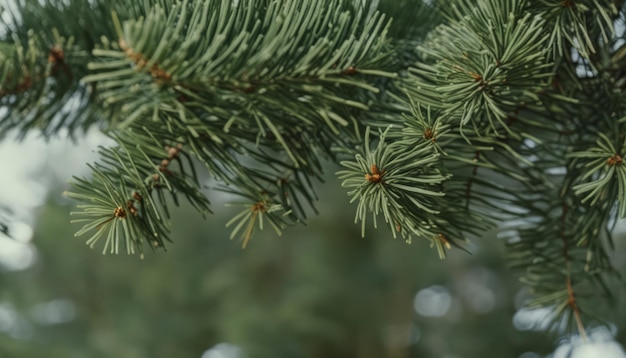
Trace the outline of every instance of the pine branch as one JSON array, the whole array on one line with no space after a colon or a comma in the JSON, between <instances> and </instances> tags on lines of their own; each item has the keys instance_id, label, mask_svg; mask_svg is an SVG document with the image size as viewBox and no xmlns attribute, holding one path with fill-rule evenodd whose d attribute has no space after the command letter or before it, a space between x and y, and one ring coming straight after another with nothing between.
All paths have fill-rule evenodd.
<instances>
[{"instance_id":1,"label":"pine branch","mask_svg":"<svg viewBox=\"0 0 626 358\"><path fill-rule=\"evenodd\" d=\"M21 3L0 44L0 102L0 137L15 129L20 135L37 128L49 137L63 129L71 131L97 125L118 143L114 148L101 148L90 179L75 178L67 195L81 201L75 222L84 224L76 235L87 235L91 247L104 238L104 252L143 252L143 244L162 249L170 238L169 205L182 195L203 214L210 211L209 201L200 184L199 164L220 184L220 189L241 198L242 210L227 223L246 248L255 231L269 224L279 235L285 227L303 222L317 199L312 182L323 179L323 159L341 162L344 169L337 174L355 207L364 234L368 215L376 226L381 215L393 236L426 238L443 258L452 245L463 248L463 243L500 223L500 234L507 239L511 264L524 270L523 282L533 289L532 305L555 309L554 326L565 323L581 334L597 319L593 298L610 293L607 282L615 274L608 254L612 248L611 230L617 219L626 216L625 124L626 51L613 27L624 15L623 3L610 1L442 0L431 6L420 0L380 1L380 8L397 17L396 25L371 5L345 0L283 2L276 0L175 1L54 1ZM93 27L64 19L82 12Z\"/></svg>"},{"instance_id":2,"label":"pine branch","mask_svg":"<svg viewBox=\"0 0 626 358\"><path fill-rule=\"evenodd\" d=\"M586 1L580 1L565 0L558 2L543 1L527 2L531 12L542 14L547 19L546 28L550 33L549 47L553 49L553 54L560 57L569 55L567 51L572 45L582 57L588 58L596 52L596 42L600 39L605 43L614 35L613 28L613 21L618 9L612 0Z\"/></svg>"},{"instance_id":3,"label":"pine branch","mask_svg":"<svg viewBox=\"0 0 626 358\"><path fill-rule=\"evenodd\" d=\"M577 152L570 154L570 158L580 158L585 161L579 164L579 162L574 162L573 166L577 168L582 172L576 180L577 184L573 186L575 194L582 197L582 204L607 206L617 201L617 214L620 219L626 217L626 167L623 162L624 152L626 141L624 137L624 128L619 129L621 126L616 128L615 135L619 141L616 146L604 133L598 133L599 138L596 142L596 146L592 147L585 151Z\"/></svg>"},{"instance_id":4,"label":"pine branch","mask_svg":"<svg viewBox=\"0 0 626 358\"><path fill-rule=\"evenodd\" d=\"M588 26L582 17L571 18L554 26L541 4L522 1L485 1L475 3L457 2L444 14L446 22L434 29L420 49L425 61L416 65L402 85L411 99L431 109L437 121L423 125L407 124L406 133L415 136L436 125L449 139L447 144L440 144L441 151L451 155L444 165L460 185L465 180L464 196L456 195L475 213L481 213L483 218L505 223L502 234L510 240L509 254L512 264L527 269L523 280L534 291L532 305L556 308L553 324L561 322L572 323L584 337L584 328L595 321L589 298L598 295L597 287L603 288L605 279L613 272L607 252L610 236L607 224L616 220L615 202L621 210L621 166L623 131L614 124L623 112L614 103L620 103L621 93L612 91L606 79L594 73L586 78L579 77L576 67L591 60L564 58L556 47L574 43L567 33L571 28L575 36L587 36L603 46L600 40L607 32L600 26ZM616 139L603 138L597 141L586 133L612 133ZM606 11L598 3L594 3L594 11ZM574 195L580 195L585 202L580 204Z\"/></svg>"},{"instance_id":5,"label":"pine branch","mask_svg":"<svg viewBox=\"0 0 626 358\"><path fill-rule=\"evenodd\" d=\"M93 178L89 181L75 177L72 183L73 191L66 192L67 196L87 203L78 206L82 211L71 213L79 218L74 223L87 223L75 235L81 236L95 230L97 231L86 241L92 248L102 236L107 233L104 252L119 253L119 241L124 241L129 254L139 251L143 255L142 240L147 241L153 248L165 248L165 240L169 240L169 216L168 205L164 192L168 190L174 203L178 206L178 193L183 194L193 206L203 213L209 212L209 203L204 194L199 191L197 178L191 160L185 157L182 144L171 141L172 145L164 148L160 146L161 141L167 141L166 137L157 139L147 130L140 134L129 132L114 138L120 143L120 147L112 148L100 148L102 162L89 167L93 170Z\"/></svg>"},{"instance_id":6,"label":"pine branch","mask_svg":"<svg viewBox=\"0 0 626 358\"><path fill-rule=\"evenodd\" d=\"M362 221L362 235L365 235L365 220L370 211L373 216L374 224L376 228L376 217L382 212L385 222L391 227L394 238L397 231L406 240L410 242L412 234L431 238L438 234L431 229L434 222L432 215L438 214L437 206L437 198L445 195L440 189L440 185L445 179L436 166L439 155L426 146L408 151L400 151L401 147L385 144L385 133L381 133L377 146L372 152L370 148L370 135L367 129L365 136L364 153L356 155L354 161L345 161L340 164L349 170L337 172L338 177L343 181L342 186L349 188L352 201L358 200L356 221Z\"/></svg>"},{"instance_id":7,"label":"pine branch","mask_svg":"<svg viewBox=\"0 0 626 358\"><path fill-rule=\"evenodd\" d=\"M547 36L542 34L543 19L524 12L518 1L495 2L483 1L476 6L461 2L449 24L441 25L431 33L432 41L428 41L419 48L427 57L428 63L420 63L409 71L417 77L406 85L411 96L424 105L445 109L443 113L455 121L460 116L459 126L463 129L462 134L467 135L470 131L479 136L499 135L504 132L516 140L522 137L518 131L510 130L507 122L510 113L526 103L538 101L537 93L545 87L547 79L552 75L552 64L546 61L546 46Z\"/></svg>"},{"instance_id":8,"label":"pine branch","mask_svg":"<svg viewBox=\"0 0 626 358\"><path fill-rule=\"evenodd\" d=\"M19 138L23 138L27 131L38 130L47 138L59 133L62 129L73 135L77 130L84 131L95 125L101 126L106 121L106 115L94 100L94 88L83 84L79 81L87 72L86 65L91 57L90 53L95 39L106 32L106 24L101 21L96 6L83 1L74 1L69 2L53 1L42 4L31 2L16 2L15 8L5 10L1 25L5 31L5 36L0 41L1 52L0 57L0 105L9 110L0 114L0 138L15 129ZM92 25L88 27L76 22L66 21L68 13L82 13L81 19ZM75 37L77 33L82 35Z\"/></svg>"},{"instance_id":9,"label":"pine branch","mask_svg":"<svg viewBox=\"0 0 626 358\"><path fill-rule=\"evenodd\" d=\"M412 104L412 115L406 115L405 127L399 132L392 127L381 133L375 149L371 151L369 128L366 132L365 145L361 153L356 153L354 161L345 161L340 164L349 169L336 173L343 181L342 186L352 189L349 193L353 200L358 202L356 220L362 222L362 234L364 235L367 215L371 214L376 228L378 216L382 213L385 223L389 225L394 238L398 232L407 242L411 242L413 236L426 238L436 247L441 258L445 257L445 248L450 249L452 245L461 247L469 235L479 236L491 225L488 219L477 212L474 206L470 209L469 199L463 185L466 179L462 173L455 170L455 166L462 160L463 155L451 156L446 151L458 153L453 149L461 143L468 145L458 133L452 133L447 126L440 124L440 116L434 119L429 110L425 117L418 105ZM388 138L392 140L391 144L387 143Z\"/></svg>"},{"instance_id":10,"label":"pine branch","mask_svg":"<svg viewBox=\"0 0 626 358\"><path fill-rule=\"evenodd\" d=\"M289 217L290 212L285 210L285 206L279 202L275 202L275 194L265 192L251 191L247 192L235 191L224 187L224 191L237 195L246 199L246 202L235 203L231 203L230 206L243 206L244 208L241 212L235 215L226 225L228 227L234 225L233 231L230 237L232 239L239 234L242 242L242 248L245 249L255 230L256 224L260 230L264 230L264 222L268 222L277 234L281 235L283 229L288 226L292 225L296 222L293 217ZM240 184L239 187L246 188L255 188L255 186L249 184Z\"/></svg>"},{"instance_id":11,"label":"pine branch","mask_svg":"<svg viewBox=\"0 0 626 358\"><path fill-rule=\"evenodd\" d=\"M109 129L132 159L131 163L144 166L136 169L120 168L121 161L108 160L107 165L127 173L136 187L139 177L148 178L160 159L156 156L157 144L165 139L182 145L189 154L198 158L215 178L227 184L231 191L251 200L237 220L248 223L235 226L233 235L241 231L245 247L252 234L254 225L265 217L278 231L289 224L306 219L306 206L311 206L316 198L310 178L322 178L321 157L334 157L333 146L352 146L358 136L356 117L368 108L369 93L379 93L379 88L371 84L373 78L395 78L386 62L393 52L384 37L388 23L383 15L348 1L337 1L325 8L315 1L297 2L284 6L275 1L245 1L235 5L229 1L199 3L191 1L182 1L167 9L157 5L145 10L146 17L123 21L113 12L117 40L104 39L93 52L96 59L87 66L92 73L81 80L97 88L98 99L110 114ZM184 180L176 186L165 183L168 191L190 192L190 198L201 209L206 209L200 194L193 194L195 189ZM145 131L152 134L155 143L147 145L141 134ZM121 204L109 197L108 215ZM147 152L145 160L139 160L137 152ZM149 195L154 186L149 185L142 195ZM151 230L167 238L166 230ZM167 213L167 203L161 202L161 208ZM157 220L157 211L152 211L150 217ZM90 196L84 191L81 200ZM104 184L96 182L94 189Z\"/></svg>"}]
</instances>

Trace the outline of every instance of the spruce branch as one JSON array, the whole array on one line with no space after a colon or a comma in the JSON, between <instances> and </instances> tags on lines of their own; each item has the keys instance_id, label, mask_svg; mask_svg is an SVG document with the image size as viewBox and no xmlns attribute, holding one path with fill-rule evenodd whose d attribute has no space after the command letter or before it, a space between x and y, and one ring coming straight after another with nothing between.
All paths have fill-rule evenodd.
<instances>
[{"instance_id":1,"label":"spruce branch","mask_svg":"<svg viewBox=\"0 0 626 358\"><path fill-rule=\"evenodd\" d=\"M530 11L541 14L546 20L546 31L550 33L549 47L553 49L553 56L561 57L569 55L567 51L570 46L574 47L582 57L588 58L596 52L596 47L599 41L608 43L610 38L614 36L613 21L619 11L612 0L577 1L567 0L555 2L541 0L543 1L528 1Z\"/></svg>"},{"instance_id":2,"label":"spruce branch","mask_svg":"<svg viewBox=\"0 0 626 358\"><path fill-rule=\"evenodd\" d=\"M246 202L230 203L229 206L244 206L243 210L226 223L227 227L234 226L230 238L235 238L238 234L242 243L242 248L245 249L254 232L257 225L260 230L264 230L264 223L267 221L277 234L281 235L284 228L295 223L290 211L286 210L284 206L276 202L276 193L253 191L255 187L252 183L240 183L239 188L253 188L253 190L246 190L246 191L223 188L223 191L245 198Z\"/></svg>"},{"instance_id":3,"label":"spruce branch","mask_svg":"<svg viewBox=\"0 0 626 358\"><path fill-rule=\"evenodd\" d=\"M579 158L579 160L571 165L581 168L582 172L576 180L577 184L573 186L575 194L583 197L582 204L596 205L601 201L605 205L610 205L610 203L618 203L618 207L617 212L620 219L626 217L626 168L623 162L625 143L623 133L616 146L604 133L598 133L599 138L596 142L596 146L584 151L573 153L569 155L572 158Z\"/></svg>"},{"instance_id":4,"label":"spruce branch","mask_svg":"<svg viewBox=\"0 0 626 358\"><path fill-rule=\"evenodd\" d=\"M454 16L448 24L441 25L432 31L429 38L419 49L426 57L427 61L409 69L414 78L407 86L411 96L424 105L444 109L443 114L448 116L462 128L462 135L490 136L504 134L516 139L521 138L520 133L510 129L508 124L509 114L527 103L533 103L539 100L537 93L545 88L547 80L552 74L552 64L546 61L546 36L542 34L543 20L524 11L519 1L510 0L505 2L481 1L475 6L465 2L459 3Z\"/></svg>"},{"instance_id":5,"label":"spruce branch","mask_svg":"<svg viewBox=\"0 0 626 358\"><path fill-rule=\"evenodd\" d=\"M156 169L160 181L169 192L194 193L198 190L185 172L170 177L162 173L155 153L163 147L163 140L181 144L189 155L198 158L214 177L228 186L228 191L244 196L250 201L240 217L248 224L235 225L233 235L243 231L244 247L248 242L258 219L261 228L265 217L278 231L291 222L302 222L306 217L306 206L312 206L315 196L310 178L322 178L321 158L336 156L330 148L350 146L356 140L357 116L368 108L371 96L381 91L372 81L378 78L392 79L396 76L386 62L393 52L385 37L389 22L384 15L349 1L337 0L329 7L321 7L317 1L294 2L284 6L275 1L246 1L236 4L229 1L208 2L178 1L168 8L157 5L144 8L145 16L124 20L113 11L113 23L117 39L103 38L93 53L95 60L87 64L91 73L81 81L97 88L98 99L110 115L108 129L126 152L131 153L139 177L149 178ZM206 206L200 194L191 194L188 198L202 211ZM123 164L110 159L107 151L102 151L103 159L111 169ZM167 215L167 203L162 199L159 206ZM164 190L156 190L154 194L161 198ZM144 132L150 134L152 142L144 138ZM135 156L143 152L143 161ZM153 190L155 185L149 184L147 191Z\"/></svg>"},{"instance_id":6,"label":"spruce branch","mask_svg":"<svg viewBox=\"0 0 626 358\"><path fill-rule=\"evenodd\" d=\"M439 161L440 170L449 177L443 185L446 195L441 205L441 212L436 218L437 226L444 236L452 239L453 243L466 241L470 237L479 237L493 226L492 220L498 218L493 212L493 203L486 199L489 193L489 182L480 180L477 176L479 168L491 170L496 170L500 168L479 155L484 152L492 152L498 147L491 144L489 138L483 137L471 137L471 145L457 129L450 126L441 110L434 110L430 107L424 108L409 98L408 106L411 112L402 114L405 120L402 130L392 134L397 144L409 149L425 145L435 152L440 154Z\"/></svg>"},{"instance_id":7,"label":"spruce branch","mask_svg":"<svg viewBox=\"0 0 626 358\"><path fill-rule=\"evenodd\" d=\"M301 164L283 136L282 129L296 126L318 127L321 122L336 136L339 132L338 128L350 122L336 108L346 106L367 110L367 105L346 98L346 89L352 86L375 92L379 90L359 79L362 75L396 76L378 69L391 52L381 40L385 30L385 18L377 13L368 18L361 8L355 8L344 1L336 2L326 10L310 1L281 7L274 2L247 2L234 6L228 1L206 3L197 9L188 2L184 2L167 14L157 6L143 19L118 25L118 45L111 43L112 48L94 51L103 63L92 63L90 68L99 72L85 78L86 83L98 81L106 91L100 95L111 105L118 103L131 110L123 120L128 123L145 113L151 113L157 103L165 102L177 92L186 97L185 106L208 110L226 122L222 125L227 132L248 127L249 122L256 123L260 137L272 136L296 164ZM127 89L129 85L139 91L148 90L156 100L146 103L143 96L133 103ZM200 14L220 14L231 21L206 21ZM305 14L311 17L310 21L298 22L284 20L301 18ZM145 36L157 36L161 42L149 41ZM289 105L303 102L312 104L306 107ZM184 58L187 65L181 68L178 58ZM178 56L168 59L171 50ZM275 51L281 45L280 52Z\"/></svg>"},{"instance_id":8,"label":"spruce branch","mask_svg":"<svg viewBox=\"0 0 626 358\"><path fill-rule=\"evenodd\" d=\"M4 34L0 42L0 104L9 111L0 113L0 137L14 130L21 139L29 130L38 130L46 139L58 133L63 129L71 135L78 131L86 131L89 127L103 125L106 115L94 100L94 87L83 84L79 81L87 72L86 65L89 60L94 40L107 31L106 23L101 22L97 5L81 1L72 0L67 2L51 1L45 3L17 2L13 8L6 9L0 23ZM82 14L80 19L92 25L86 27L77 22L66 21L68 13L78 13Z\"/></svg>"},{"instance_id":9,"label":"spruce branch","mask_svg":"<svg viewBox=\"0 0 626 358\"><path fill-rule=\"evenodd\" d=\"M519 189L506 191L508 205L512 210L500 234L509 244L508 256L513 266L524 268L525 273L521 280L530 287L533 297L528 304L532 307L552 307L555 314L551 320L554 329L560 330L562 324L578 331L581 336L585 336L585 328L598 321L596 314L597 308L592 306L592 298L600 295L611 296L605 281L615 274L606 251L611 244L609 222L612 210L609 205L582 206L575 197L570 171L542 171L532 167L522 168L527 180L513 184ZM535 145L533 153L542 153L542 162L534 161L535 165L552 168L563 162L568 146L564 142L553 141Z\"/></svg>"},{"instance_id":10,"label":"spruce branch","mask_svg":"<svg viewBox=\"0 0 626 358\"><path fill-rule=\"evenodd\" d=\"M419 50L425 60L410 69L410 75L400 83L411 100L429 108L427 115L437 120L424 120L414 111L412 120L406 121L404 132L410 136L399 137L407 144L423 140L428 129L436 125L447 138L447 143L437 141L441 151L442 168L452 177L445 182L446 199L455 197L475 214L480 213L484 221L501 222L501 234L510 240L509 252L512 264L525 268L524 282L533 289L532 305L556 308L552 324L564 322L584 335L584 327L597 322L590 298L600 294L596 288L606 288L606 281L614 272L607 254L611 241L609 224L617 219L616 202L620 208L618 170L621 166L623 136L615 124L623 111L613 103L619 103L620 91L614 91L602 75L577 75L577 68L583 60L572 61L556 55L547 27L549 17L530 2L520 1L499 2L486 0L477 3L461 2L449 7L445 22L433 30ZM571 19L560 28L586 28L595 44L601 44L602 28L579 24L582 19ZM614 138L594 142L587 133L611 133ZM597 114L598 103L607 105ZM464 196L459 191L464 180ZM451 217L442 211L440 217ZM577 195L586 200L582 204Z\"/></svg>"},{"instance_id":11,"label":"spruce branch","mask_svg":"<svg viewBox=\"0 0 626 358\"><path fill-rule=\"evenodd\" d=\"M357 206L355 222L362 221L362 235L365 235L365 225L367 216L371 214L375 228L377 224L377 218L381 213L394 238L398 232L407 242L411 242L413 236L428 238L437 246L441 257L446 256L441 247L450 248L450 242L454 242L454 238L447 238L438 224L437 216L443 206L442 198L445 194L442 184L448 177L442 174L439 165L439 154L428 145L406 148L399 145L386 143L386 136L389 130L380 133L376 147L371 150L370 131L368 127L365 134L363 151L356 154L354 161L342 161L341 163L346 169L337 173L342 185L350 190L351 202L357 201Z\"/></svg>"},{"instance_id":12,"label":"spruce branch","mask_svg":"<svg viewBox=\"0 0 626 358\"><path fill-rule=\"evenodd\" d=\"M11 110L0 113L0 137L15 129L22 138L28 130L39 129L47 138L58 132L60 128L67 128L71 134L77 128L86 129L100 118L96 113L84 108L72 109L66 103L79 103L89 97L88 89L80 86L75 77L80 70L75 68L75 57L86 57L84 52L74 47L72 39L67 40L59 35L57 31L53 31L56 39L55 43L47 46L40 37L33 33L29 33L26 46L17 40L0 44L0 104Z\"/></svg>"},{"instance_id":13,"label":"spruce branch","mask_svg":"<svg viewBox=\"0 0 626 358\"><path fill-rule=\"evenodd\" d=\"M324 160L340 161L344 169L336 173L356 208L355 222L361 222L363 236L370 214L375 227L381 215L393 236L427 238L443 259L449 250L499 224L498 231L507 240L510 263L524 271L522 281L532 289L531 305L555 309L554 326L564 323L584 337L585 328L596 322L596 297L610 294L609 281L616 275L610 260L614 222L626 215L624 68L626 53L612 23L624 14L623 5L612 1L441 0L432 5L418 0L380 0L380 12L368 3L345 0L317 1L242 0L194 1L189 0L109 1L51 0L47 2L22 2L0 43L0 104L9 111L0 113L0 136L16 128L20 135L39 128L47 137L66 127L71 132L98 124L118 145L101 149L89 179L75 178L67 195L82 202L73 214L90 247L104 240L104 252L143 252L143 244L162 249L170 238L169 206L183 196L202 214L209 212L210 203L202 189L198 165L220 184L219 189L242 199L234 204L243 208L227 224L245 248L256 231L270 225L279 235L285 227L303 222L317 199L312 182L323 179ZM60 21L75 13L88 14L78 21ZM81 21L94 22L87 30ZM395 26L385 11L397 18Z\"/></svg>"},{"instance_id":14,"label":"spruce branch","mask_svg":"<svg viewBox=\"0 0 626 358\"><path fill-rule=\"evenodd\" d=\"M97 230L87 241L92 248L103 234L108 233L103 253L109 248L111 253L119 253L119 241L124 241L129 254L137 252L142 253L142 241L146 240L153 248L165 248L165 241L169 239L169 214L167 200L163 192L168 190L174 203L178 206L178 195L183 194L194 207L203 213L209 212L209 203L204 194L198 189L198 179L189 158L185 161L181 143L165 147L160 146L160 142L148 130L139 134L127 132L114 138L120 143L119 147L99 149L102 161L92 166L93 176L90 181L75 177L72 183L72 190L65 193L68 197L87 202L77 207L82 210L71 214L79 218L71 222L78 223L86 222L82 229L77 232L76 237Z\"/></svg>"}]
</instances>

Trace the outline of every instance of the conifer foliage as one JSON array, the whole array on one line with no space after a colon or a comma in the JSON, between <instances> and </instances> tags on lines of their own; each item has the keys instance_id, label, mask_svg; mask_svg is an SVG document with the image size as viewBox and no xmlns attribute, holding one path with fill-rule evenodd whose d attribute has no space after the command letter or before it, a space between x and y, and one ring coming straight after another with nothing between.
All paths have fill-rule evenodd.
<instances>
[{"instance_id":1,"label":"conifer foliage","mask_svg":"<svg viewBox=\"0 0 626 358\"><path fill-rule=\"evenodd\" d=\"M64 129L74 137L95 126L112 138L118 145L99 149L100 160L90 165L92 173L88 178L73 177L67 196L80 202L72 220L83 225L76 234L107 252L143 253L144 247L165 248L170 238L169 205L185 198L203 215L215 210L208 201L215 189L233 194L242 210L227 223L245 248L255 231L270 225L279 235L287 226L305 222L317 199L313 184L324 177L325 161L342 165L337 175L354 205L364 235L369 221L382 222L393 237L428 240L441 257L495 227L506 241L510 263L520 269L535 298L530 304L556 308L553 322L576 328L582 336L597 316L592 304L598 295L610 295L615 274L609 258L614 224L626 215L626 139L624 14L623 1L601 0L528 1L524 0L438 0L381 0L377 2L341 0L219 0L209 1L177 0L115 1L51 0L45 2L23 1L2 10L3 29L0 44L0 136L38 132L49 138ZM199 179L209 173L217 187L209 188Z\"/></svg>"}]
</instances>

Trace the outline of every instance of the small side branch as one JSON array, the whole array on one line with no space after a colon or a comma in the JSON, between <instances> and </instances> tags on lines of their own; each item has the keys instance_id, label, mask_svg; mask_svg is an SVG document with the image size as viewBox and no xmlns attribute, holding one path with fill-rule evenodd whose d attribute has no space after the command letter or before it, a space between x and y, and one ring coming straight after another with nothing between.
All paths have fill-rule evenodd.
<instances>
[{"instance_id":1,"label":"small side branch","mask_svg":"<svg viewBox=\"0 0 626 358\"><path fill-rule=\"evenodd\" d=\"M577 327L579 334L584 341L587 341L587 335L582 321L580 308L577 303L576 296L573 286L571 274L571 257L569 253L569 243L567 239L565 229L567 216L569 208L565 202L562 206L562 210L560 226L560 235L563 246L562 254L565 259L566 269L567 274L566 276L567 304L572 311Z\"/></svg>"},{"instance_id":2,"label":"small side branch","mask_svg":"<svg viewBox=\"0 0 626 358\"><path fill-rule=\"evenodd\" d=\"M143 54L135 52L127 43L124 39L120 39L119 42L120 49L135 63L137 70L143 70L147 65L149 61ZM160 67L157 63L153 63L148 70L152 77L159 81L163 82L167 82L171 80L172 75Z\"/></svg>"}]
</instances>

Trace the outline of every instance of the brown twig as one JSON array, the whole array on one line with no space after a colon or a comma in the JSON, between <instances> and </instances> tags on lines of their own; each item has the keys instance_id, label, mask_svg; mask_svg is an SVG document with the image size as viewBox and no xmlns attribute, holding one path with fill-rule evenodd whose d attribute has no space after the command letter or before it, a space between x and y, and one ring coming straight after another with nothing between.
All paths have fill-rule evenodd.
<instances>
[{"instance_id":1,"label":"brown twig","mask_svg":"<svg viewBox=\"0 0 626 358\"><path fill-rule=\"evenodd\" d=\"M149 61L143 54L135 52L127 43L124 39L120 39L118 43L120 47L129 58L135 63L137 70L143 70L146 66ZM171 80L172 75L160 67L156 62L149 68L150 75L157 80L167 82Z\"/></svg>"},{"instance_id":2,"label":"brown twig","mask_svg":"<svg viewBox=\"0 0 626 358\"><path fill-rule=\"evenodd\" d=\"M576 296L573 285L571 274L571 258L569 252L569 243L567 239L565 230L567 214L569 209L567 204L563 203L560 226L560 235L563 245L563 256L565 259L567 275L566 276L567 304L572 311L580 335L583 341L587 342L587 335L582 321L580 308L577 303Z\"/></svg>"}]
</instances>

